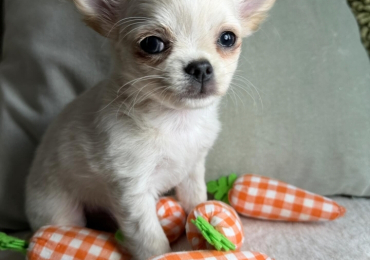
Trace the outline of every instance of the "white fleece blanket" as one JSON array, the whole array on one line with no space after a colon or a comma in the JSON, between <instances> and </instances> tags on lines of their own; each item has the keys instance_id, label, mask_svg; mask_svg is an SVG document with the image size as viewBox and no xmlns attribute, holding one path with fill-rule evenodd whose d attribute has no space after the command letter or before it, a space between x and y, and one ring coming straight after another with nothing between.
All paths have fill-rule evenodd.
<instances>
[{"instance_id":1,"label":"white fleece blanket","mask_svg":"<svg viewBox=\"0 0 370 260\"><path fill-rule=\"evenodd\" d=\"M246 218L242 217L246 239L243 250L259 251L267 254L277 260L370 260L370 199L361 199L335 198L336 201L347 208L347 212L346 216L333 222L311 223L288 223L264 221ZM173 251L181 251L190 250L190 246L184 236L182 239L173 245ZM0 252L0 260L21 260L25 258L20 255L7 252Z\"/></svg>"}]
</instances>

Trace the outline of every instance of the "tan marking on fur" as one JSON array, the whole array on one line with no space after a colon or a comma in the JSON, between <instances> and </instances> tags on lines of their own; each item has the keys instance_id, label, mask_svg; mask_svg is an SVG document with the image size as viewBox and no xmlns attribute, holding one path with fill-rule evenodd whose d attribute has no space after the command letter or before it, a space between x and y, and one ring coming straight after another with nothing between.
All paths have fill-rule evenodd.
<instances>
[{"instance_id":1,"label":"tan marking on fur","mask_svg":"<svg viewBox=\"0 0 370 260\"><path fill-rule=\"evenodd\" d=\"M265 0L263 5L250 16L244 17L243 16L243 21L242 23L244 28L246 28L251 32L252 32L256 31L259 27L260 25L267 16L267 13L272 7L275 2L275 0Z\"/></svg>"},{"instance_id":2,"label":"tan marking on fur","mask_svg":"<svg viewBox=\"0 0 370 260\"><path fill-rule=\"evenodd\" d=\"M112 38L116 34L116 30L112 30L114 23L111 21L107 21L110 19L104 19L95 13L87 6L83 5L83 1L77 0L73 0L76 6L80 13L84 16L83 19L87 26L91 27L94 30L103 36Z\"/></svg>"},{"instance_id":3,"label":"tan marking on fur","mask_svg":"<svg viewBox=\"0 0 370 260\"><path fill-rule=\"evenodd\" d=\"M87 26L88 26L100 34L105 37L107 36L107 32L102 28L100 22L96 19L93 17L87 17L87 16L83 19Z\"/></svg>"},{"instance_id":4,"label":"tan marking on fur","mask_svg":"<svg viewBox=\"0 0 370 260\"><path fill-rule=\"evenodd\" d=\"M242 44L242 41L239 40L234 46L230 48L226 48L219 46L217 46L217 51L220 56L224 59L236 58L233 56L241 54L240 53Z\"/></svg>"},{"instance_id":5,"label":"tan marking on fur","mask_svg":"<svg viewBox=\"0 0 370 260\"><path fill-rule=\"evenodd\" d=\"M137 61L138 63L147 64L155 67L162 63L162 62L166 60L171 53L172 47L172 43L174 38L173 34L170 29L166 27L161 27L163 28L159 28L152 31L143 31L139 34L137 43L134 49L135 56L137 57ZM161 53L157 54L148 54L141 50L140 46L140 42L146 38L151 36L155 36L160 38L164 41L165 45L165 51Z\"/></svg>"},{"instance_id":6,"label":"tan marking on fur","mask_svg":"<svg viewBox=\"0 0 370 260\"><path fill-rule=\"evenodd\" d=\"M138 48L140 50L134 51L137 63L141 64L145 64L156 67L156 66L160 65L163 61L165 61L170 54L171 53L171 49L169 48L163 52L159 54L147 54L143 51Z\"/></svg>"}]
</instances>

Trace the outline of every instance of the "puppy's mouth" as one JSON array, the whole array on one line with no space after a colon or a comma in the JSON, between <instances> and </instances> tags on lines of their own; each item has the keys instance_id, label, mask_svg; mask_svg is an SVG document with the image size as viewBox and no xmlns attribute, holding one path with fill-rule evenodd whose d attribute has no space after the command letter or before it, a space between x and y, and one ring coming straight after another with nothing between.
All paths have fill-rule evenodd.
<instances>
[{"instance_id":1,"label":"puppy's mouth","mask_svg":"<svg viewBox=\"0 0 370 260\"><path fill-rule=\"evenodd\" d=\"M216 87L216 83L213 79L206 82L200 82L192 80L191 81L189 85L187 86L185 91L181 94L181 98L192 99L202 99L207 98L214 95L217 95Z\"/></svg>"}]
</instances>

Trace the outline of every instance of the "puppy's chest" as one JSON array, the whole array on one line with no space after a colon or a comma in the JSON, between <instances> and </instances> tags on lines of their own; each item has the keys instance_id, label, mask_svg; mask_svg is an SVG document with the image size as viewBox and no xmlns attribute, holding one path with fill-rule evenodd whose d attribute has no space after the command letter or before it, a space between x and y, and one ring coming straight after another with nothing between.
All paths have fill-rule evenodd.
<instances>
[{"instance_id":1,"label":"puppy's chest","mask_svg":"<svg viewBox=\"0 0 370 260\"><path fill-rule=\"evenodd\" d=\"M190 172L194 170L196 164L205 156L209 149L213 144L218 132L218 122L216 118L209 118L203 121L198 119L193 121L185 118L184 120L179 122L180 118L171 125L167 125L158 131L158 135L156 139L156 146L158 153L155 170L151 177L159 192L163 192L175 186L183 180Z\"/></svg>"}]
</instances>

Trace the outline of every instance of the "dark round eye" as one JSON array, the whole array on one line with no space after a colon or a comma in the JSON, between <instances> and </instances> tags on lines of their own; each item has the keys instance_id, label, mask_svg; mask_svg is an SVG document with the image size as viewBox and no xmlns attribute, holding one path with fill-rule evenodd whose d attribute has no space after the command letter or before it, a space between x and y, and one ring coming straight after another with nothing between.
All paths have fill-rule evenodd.
<instances>
[{"instance_id":1,"label":"dark round eye","mask_svg":"<svg viewBox=\"0 0 370 260\"><path fill-rule=\"evenodd\" d=\"M144 39L140 42L140 46L142 50L149 54L157 54L163 52L165 48L165 45L163 41L159 38L154 36L151 36Z\"/></svg>"},{"instance_id":2,"label":"dark round eye","mask_svg":"<svg viewBox=\"0 0 370 260\"><path fill-rule=\"evenodd\" d=\"M224 47L230 47L234 46L234 45L236 41L236 36L233 32L227 31L225 32L223 32L220 37L218 42L219 42L220 45Z\"/></svg>"}]
</instances>

